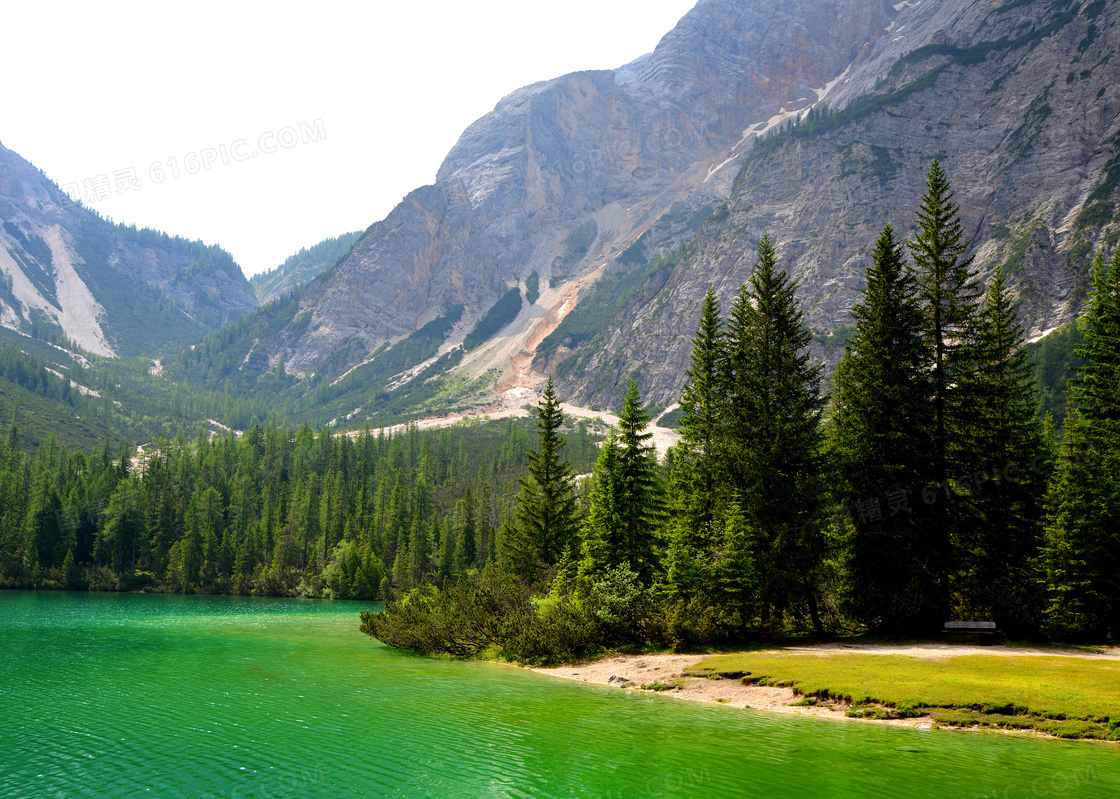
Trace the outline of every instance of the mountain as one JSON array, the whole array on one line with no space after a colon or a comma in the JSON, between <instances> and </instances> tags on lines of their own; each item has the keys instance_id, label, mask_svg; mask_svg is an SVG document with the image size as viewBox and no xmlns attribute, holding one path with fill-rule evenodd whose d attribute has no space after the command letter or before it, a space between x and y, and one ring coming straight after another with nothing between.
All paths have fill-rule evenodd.
<instances>
[{"instance_id":1,"label":"mountain","mask_svg":"<svg viewBox=\"0 0 1120 799\"><path fill-rule=\"evenodd\" d=\"M817 337L813 351L824 361L836 360L875 234L885 221L907 235L930 160L941 157L950 172L981 271L1003 260L1024 302L1024 322L1037 335L1074 317L1083 296L1087 256L1096 245L1116 241L1115 194L1120 175L1120 84L1113 59L1120 30L1120 3L1055 0L900 2L701 0L650 54L615 71L578 72L517 90L465 131L440 167L435 184L418 188L367 233L335 267L243 328L238 349L223 359L272 374L279 364L291 377L356 381L362 366L420 335L428 343L437 327L443 341L411 348L425 358L372 393L383 397L444 357L444 371L475 392L480 380L494 387L489 398L521 403L547 373L557 371L563 397L588 405L615 406L633 375L648 401L665 406L679 395L701 298L710 283L726 305L749 271L758 238L769 230L795 279ZM355 386L353 415L371 409Z\"/></svg>"},{"instance_id":2,"label":"mountain","mask_svg":"<svg viewBox=\"0 0 1120 799\"><path fill-rule=\"evenodd\" d=\"M849 322L876 231L887 221L909 236L928 164L935 156L943 161L954 184L975 263L984 278L1001 262L1017 284L1025 324L1035 338L1076 316L1084 293L1092 250L1115 245L1120 236L1116 205L1120 166L1120 84L1115 59L1120 32L1120 4L1100 2L947 2L904 5L887 30L849 67L828 102L835 111L815 113L798 127L767 136L740 158L738 178L722 212L703 226L681 263L650 280L575 358L562 365L564 395L576 402L611 404L621 397L628 376L637 375L645 397L656 403L673 402L678 395L702 298L709 284L715 286L726 309L752 266L758 238L767 230L778 243L779 258L800 283L799 293L817 337L814 352L833 364L842 351L843 336L826 337Z\"/></svg>"},{"instance_id":3,"label":"mountain","mask_svg":"<svg viewBox=\"0 0 1120 799\"><path fill-rule=\"evenodd\" d=\"M761 113L768 117L779 110L778 82L788 91L811 96L850 63L867 41L889 22L892 9L885 2L857 8L838 0L812 3L823 11L809 26L778 2L740 6L725 2L701 3L650 55L618 71L581 72L526 87L501 100L493 111L467 129L440 167L435 184L415 190L383 220L373 225L351 253L323 278L308 284L298 304L299 334L287 331L261 343L273 358L283 352L288 370L309 374L328 364L340 371L362 362L385 343L411 334L452 306L463 305L466 311L454 334L461 340L502 296L537 273L540 293L532 307L523 309L521 324L562 312L590 273L628 246L684 197L699 208L723 200L728 189L717 180L705 184L709 165L742 137L742 129ZM776 61L774 53L787 48L789 57ZM735 176L729 171L718 176L725 185Z\"/></svg>"},{"instance_id":4,"label":"mountain","mask_svg":"<svg viewBox=\"0 0 1120 799\"><path fill-rule=\"evenodd\" d=\"M98 355L155 354L176 340L194 339L257 307L257 300L233 257L221 249L154 231L113 224L72 200L25 159L0 145L0 326L50 339L64 337L79 347Z\"/></svg>"},{"instance_id":5,"label":"mountain","mask_svg":"<svg viewBox=\"0 0 1120 799\"><path fill-rule=\"evenodd\" d=\"M355 242L363 235L364 231L355 231L324 240L291 256L276 268L251 276L249 281L254 290L259 302L263 305L295 290L332 267L342 258L347 255Z\"/></svg>"}]
</instances>

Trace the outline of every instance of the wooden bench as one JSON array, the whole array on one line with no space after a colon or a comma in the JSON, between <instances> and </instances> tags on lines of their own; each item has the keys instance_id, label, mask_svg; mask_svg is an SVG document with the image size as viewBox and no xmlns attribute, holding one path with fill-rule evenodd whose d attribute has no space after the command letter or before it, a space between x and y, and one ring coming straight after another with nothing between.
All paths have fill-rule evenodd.
<instances>
[{"instance_id":1,"label":"wooden bench","mask_svg":"<svg viewBox=\"0 0 1120 799\"><path fill-rule=\"evenodd\" d=\"M944 623L943 633L952 637L965 636L975 636L980 645L990 645L994 640L997 633L997 626L995 622L987 621L951 621Z\"/></svg>"}]
</instances>

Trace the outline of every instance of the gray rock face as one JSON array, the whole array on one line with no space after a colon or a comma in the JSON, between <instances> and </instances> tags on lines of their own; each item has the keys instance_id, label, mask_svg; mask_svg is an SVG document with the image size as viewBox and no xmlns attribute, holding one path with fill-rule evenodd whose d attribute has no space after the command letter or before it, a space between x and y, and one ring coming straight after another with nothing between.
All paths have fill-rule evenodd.
<instances>
[{"instance_id":1,"label":"gray rock face","mask_svg":"<svg viewBox=\"0 0 1120 799\"><path fill-rule=\"evenodd\" d=\"M0 145L0 326L26 331L35 326L57 329L81 347L104 355L150 353L179 337L195 336L220 326L257 306L256 299L239 267L225 251L150 231L114 225L69 199L58 187L24 159Z\"/></svg>"},{"instance_id":2,"label":"gray rock face","mask_svg":"<svg viewBox=\"0 0 1120 799\"><path fill-rule=\"evenodd\" d=\"M809 324L821 335L850 321L850 308L859 301L869 250L883 224L890 222L901 236L910 236L929 161L940 157L953 181L963 220L982 278L1003 262L1019 292L1024 324L1036 336L1074 317L1080 306L1092 249L1117 238L1116 187L1120 171L1120 64L1116 64L1120 3L1058 4L1031 2L1009 9L1005 3L948 0L906 7L837 88L835 106L849 105L849 112L770 149L764 146L746 156L724 220L703 227L689 256L658 287L651 281L582 353L559 390L571 402L617 404L631 375L636 375L646 400L668 404L679 397L702 298L709 284L716 286L725 310L751 270L758 239L768 231L778 244L779 259L798 281ZM841 353L817 342L813 352L831 365Z\"/></svg>"},{"instance_id":3,"label":"gray rock face","mask_svg":"<svg viewBox=\"0 0 1120 799\"><path fill-rule=\"evenodd\" d=\"M895 12L884 1L858 5L837 0L804 2L704 0L651 53L618 71L580 72L519 89L465 131L440 168L436 185L416 190L383 221L374 226L346 261L304 291L299 312L312 315L308 333L297 338L282 335L263 343L274 357L282 352L290 370L313 371L332 358L337 369L353 366L384 342L411 333L450 304L463 304L468 318L480 316L508 288L536 271L544 285L593 269L620 252L673 205L701 187L717 155L721 162L744 136L744 127L769 118L792 99L817 96L814 92L841 73L889 23ZM594 238L576 259L569 246L573 232L589 228L595 229Z\"/></svg>"},{"instance_id":4,"label":"gray rock face","mask_svg":"<svg viewBox=\"0 0 1120 799\"><path fill-rule=\"evenodd\" d=\"M703 292L714 284L726 307L752 266L758 237L768 230L799 285L819 358L833 363L840 353L823 342L825 334L848 322L876 234L886 221L908 236L930 160L942 158L954 183L977 264L984 274L1002 260L1022 294L1025 324L1037 334L1074 316L1082 295L1087 254L1113 233L1120 130L1119 4L1102 0L1084 4L1049 0L909 0L902 2L703 0L647 55L615 71L579 72L517 90L465 131L438 171L437 184L416 190L385 220L374 225L348 258L305 290L290 328L261 341L273 364L280 355L291 370L311 373L329 362L336 373L364 360L381 344L408 335L453 303L465 306L463 328L479 317L509 288L537 272L542 298L508 326L504 343L461 367L475 377L508 363L499 387L524 389L570 352L565 346L533 363L534 349L600 273L629 269L637 240L641 259L675 248L684 238L666 235L659 220L722 205L677 264L654 270L594 339L581 343L561 368L560 394L577 403L616 407L630 377L637 375L645 399L661 405L678 398ZM781 134L781 125L810 112L796 134Z\"/></svg>"}]
</instances>

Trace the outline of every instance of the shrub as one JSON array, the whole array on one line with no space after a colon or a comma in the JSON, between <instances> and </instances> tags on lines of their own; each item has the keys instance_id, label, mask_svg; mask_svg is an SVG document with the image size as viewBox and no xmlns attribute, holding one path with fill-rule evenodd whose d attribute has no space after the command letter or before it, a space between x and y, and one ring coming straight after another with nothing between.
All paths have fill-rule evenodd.
<instances>
[{"instance_id":1,"label":"shrub","mask_svg":"<svg viewBox=\"0 0 1120 799\"><path fill-rule=\"evenodd\" d=\"M694 598L686 602L680 601L670 604L666 610L666 629L669 642L674 651L686 651L722 638L718 612L701 598Z\"/></svg>"}]
</instances>

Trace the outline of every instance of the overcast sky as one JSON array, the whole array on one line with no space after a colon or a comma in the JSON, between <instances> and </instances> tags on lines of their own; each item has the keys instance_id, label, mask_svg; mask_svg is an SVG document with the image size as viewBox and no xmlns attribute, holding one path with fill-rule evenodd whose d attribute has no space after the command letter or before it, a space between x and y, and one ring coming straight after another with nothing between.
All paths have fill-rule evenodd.
<instances>
[{"instance_id":1,"label":"overcast sky","mask_svg":"<svg viewBox=\"0 0 1120 799\"><path fill-rule=\"evenodd\" d=\"M38 1L6 4L0 53L4 100L0 107L0 140L107 218L219 244L232 253L248 275L271 268L302 247L379 220L412 189L433 181L439 165L464 128L519 86L582 69L615 68L653 49L695 0L573 0L548 4L514 0L463 2L326 2L310 3L152 2L62 3Z\"/></svg>"}]
</instances>

